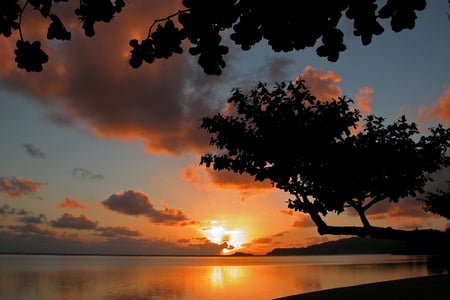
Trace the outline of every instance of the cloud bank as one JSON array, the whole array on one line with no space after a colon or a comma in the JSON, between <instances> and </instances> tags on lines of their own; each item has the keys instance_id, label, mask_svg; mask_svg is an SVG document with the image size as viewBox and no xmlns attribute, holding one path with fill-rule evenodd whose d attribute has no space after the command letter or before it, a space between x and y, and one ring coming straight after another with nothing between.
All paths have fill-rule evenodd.
<instances>
[{"instance_id":1,"label":"cloud bank","mask_svg":"<svg viewBox=\"0 0 450 300\"><path fill-rule=\"evenodd\" d=\"M133 216L146 216L149 220L149 222L160 225L175 226L183 226L196 224L197 222L189 218L182 210L168 207L167 203L163 202L163 209L156 209L149 197L144 192L129 190L122 193L117 193L112 195L102 202L105 207L113 211L123 214Z\"/></svg>"}]
</instances>

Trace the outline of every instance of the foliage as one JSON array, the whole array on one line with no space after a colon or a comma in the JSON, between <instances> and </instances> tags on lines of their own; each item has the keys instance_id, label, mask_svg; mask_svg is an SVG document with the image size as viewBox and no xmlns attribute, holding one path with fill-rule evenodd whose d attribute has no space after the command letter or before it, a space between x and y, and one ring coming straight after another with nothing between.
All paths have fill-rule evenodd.
<instances>
[{"instance_id":1,"label":"foliage","mask_svg":"<svg viewBox=\"0 0 450 300\"><path fill-rule=\"evenodd\" d=\"M228 101L237 111L233 114L220 114L202 119L202 128L211 134L210 144L217 148L216 152L203 155L200 163L217 171L228 170L238 173L248 173L257 181L269 180L275 187L287 192L294 197L288 201L289 208L309 214L318 227L320 233L328 233L362 235L374 235L376 230L370 225L365 212L374 205L383 201L397 202L402 198L424 192L423 187L431 178L431 174L449 165L450 159L446 151L450 144L450 130L440 126L430 129L429 134L418 137L418 128L403 116L392 124L385 125L382 117L369 116L363 120L356 109L351 108L352 101L344 97L330 101L320 100L313 96L302 81L289 84L279 84L271 90L261 83L247 95L236 89ZM329 212L341 213L348 208L356 210L364 227L358 228L331 228L321 218Z\"/></svg>"},{"instance_id":2,"label":"foliage","mask_svg":"<svg viewBox=\"0 0 450 300\"><path fill-rule=\"evenodd\" d=\"M318 55L337 62L340 52L347 50L344 44L344 33L339 27L343 14L348 19L353 21L353 34L361 38L363 45L370 44L374 35L381 35L384 30L379 21L383 19L390 20L390 27L395 32L415 28L416 11L424 10L426 4L426 0L388 0L379 9L379 0L312 0L306 1L282 0L276 1L230 0L181 0L183 9L163 19L155 20L148 30L148 36L142 41L130 40L131 52L130 65L135 68L141 66L142 62L152 63L155 59L168 58L174 53L182 53L181 42L187 40L190 44L189 53L198 57L198 62L206 74L220 75L225 65L224 55L228 54L228 47L222 44L222 34L226 29L230 34L230 39L244 50L249 50L256 44L265 39L275 52L299 50L315 46L319 40L322 44L315 49ZM69 1L65 0L1 0L0 5L0 33L9 38L14 30L19 30L21 42L25 42L21 28L22 16L28 5L38 10L45 19L50 18L52 22L49 27L47 37L69 41L70 36L59 17L51 13L55 3ZM96 22L110 22L117 13L121 12L125 5L125 0L79 0L79 6L74 12L81 22L85 35L90 37L95 35L94 26ZM42 67L30 66L37 62L46 63L40 59L27 57L24 61L31 63L17 66L28 71L40 71ZM40 55L39 51L27 52L27 56ZM31 44L38 45L33 42L27 42Z\"/></svg>"},{"instance_id":3,"label":"foliage","mask_svg":"<svg viewBox=\"0 0 450 300\"><path fill-rule=\"evenodd\" d=\"M450 181L447 191L439 190L436 192L428 192L425 198L421 199L425 206L425 210L434 214L436 214L446 218L450 220Z\"/></svg>"}]
</instances>

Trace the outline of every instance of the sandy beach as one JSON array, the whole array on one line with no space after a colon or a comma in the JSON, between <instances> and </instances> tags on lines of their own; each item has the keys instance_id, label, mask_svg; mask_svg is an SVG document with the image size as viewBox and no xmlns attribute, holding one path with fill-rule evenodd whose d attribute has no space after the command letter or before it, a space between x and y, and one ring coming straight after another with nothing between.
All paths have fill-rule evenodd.
<instances>
[{"instance_id":1,"label":"sandy beach","mask_svg":"<svg viewBox=\"0 0 450 300\"><path fill-rule=\"evenodd\" d=\"M439 275L415 278L390 281L367 284L326 290L278 298L275 300L313 300L334 299L357 300L355 299L374 300L386 299L401 300L450 300L450 275Z\"/></svg>"}]
</instances>

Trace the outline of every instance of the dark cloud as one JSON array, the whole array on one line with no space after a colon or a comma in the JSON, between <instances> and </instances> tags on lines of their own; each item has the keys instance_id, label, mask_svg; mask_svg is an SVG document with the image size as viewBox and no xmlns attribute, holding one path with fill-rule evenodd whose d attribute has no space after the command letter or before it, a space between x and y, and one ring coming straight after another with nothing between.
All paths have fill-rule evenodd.
<instances>
[{"instance_id":1,"label":"dark cloud","mask_svg":"<svg viewBox=\"0 0 450 300\"><path fill-rule=\"evenodd\" d=\"M0 177L0 191L2 195L8 198L16 198L35 193L39 191L41 187L47 185L47 183L39 182L35 182L27 178L5 177Z\"/></svg>"},{"instance_id":2,"label":"dark cloud","mask_svg":"<svg viewBox=\"0 0 450 300\"><path fill-rule=\"evenodd\" d=\"M74 168L72 172L73 176L78 177L84 178L92 180L97 179L104 179L104 176L100 174L96 174L86 169L82 168Z\"/></svg>"},{"instance_id":3,"label":"dark cloud","mask_svg":"<svg viewBox=\"0 0 450 300\"><path fill-rule=\"evenodd\" d=\"M54 234L52 232L46 229L43 229L36 225L37 224L27 223L29 224L21 225L10 225L9 224L8 229L18 234L22 237L28 238L37 236L40 237L46 237L51 236Z\"/></svg>"},{"instance_id":4,"label":"dark cloud","mask_svg":"<svg viewBox=\"0 0 450 300\"><path fill-rule=\"evenodd\" d=\"M41 224L45 223L47 221L47 217L43 214L39 214L38 216L25 216L18 218L18 221L24 223Z\"/></svg>"},{"instance_id":5,"label":"dark cloud","mask_svg":"<svg viewBox=\"0 0 450 300\"><path fill-rule=\"evenodd\" d=\"M102 202L105 207L112 210L123 214L135 216L146 216L152 223L171 226L177 225L182 226L189 225L198 223L189 218L182 210L168 207L167 203L163 203L164 208L160 210L156 209L148 196L142 192L130 190L123 193L117 193L112 195L107 199Z\"/></svg>"},{"instance_id":6,"label":"dark cloud","mask_svg":"<svg viewBox=\"0 0 450 300\"><path fill-rule=\"evenodd\" d=\"M82 214L78 217L68 213L63 214L59 219L50 221L50 225L57 228L61 228L78 229L82 230L93 229L97 228L98 224L96 221L89 220L86 216Z\"/></svg>"},{"instance_id":7,"label":"dark cloud","mask_svg":"<svg viewBox=\"0 0 450 300\"><path fill-rule=\"evenodd\" d=\"M11 207L7 204L3 204L5 205L0 206L0 215L14 215L25 216L29 214L29 212L23 209L19 209Z\"/></svg>"},{"instance_id":8,"label":"dark cloud","mask_svg":"<svg viewBox=\"0 0 450 300\"><path fill-rule=\"evenodd\" d=\"M219 245L206 241L196 244L187 244L181 245L178 243L160 239L152 238L136 238L128 236L122 236L114 238L110 238L96 242L86 242L82 240L75 234L70 235L41 228L33 224L28 224L21 226L16 226L0 227L0 253L43 253L54 254L61 253L84 254L117 254L140 255L217 255L222 254L222 250L229 248L226 243Z\"/></svg>"},{"instance_id":9,"label":"dark cloud","mask_svg":"<svg viewBox=\"0 0 450 300\"><path fill-rule=\"evenodd\" d=\"M22 94L33 95L32 99L41 102L47 110L48 117L55 124L65 126L76 126L96 136L110 139L131 140L141 141L147 151L174 155L191 151L202 151L208 147L208 136L199 128L201 117L214 113L217 100L224 101L225 97L219 91L229 92L233 88L226 84L231 68L227 68L222 76L205 76L193 57L186 52L182 55L175 55L169 60L157 61L150 65L144 64L140 69L133 69L128 63L130 52L129 40L134 38L143 39L147 34L148 27L154 19L159 19L175 12L180 8L178 0L155 0L153 1L133 1L109 24L96 24L96 36L92 39L85 37L80 24L73 16L73 10L68 8L67 16L64 20L72 34L71 43L62 43L55 47L54 43L42 38L42 29L47 20L32 19L34 27L27 27L27 37L31 39L41 37L43 47L49 54L50 60L44 67L44 72L31 76L18 69L14 63L14 40L6 39L0 51L4 59L0 62L0 82L11 91Z\"/></svg>"},{"instance_id":10,"label":"dark cloud","mask_svg":"<svg viewBox=\"0 0 450 300\"><path fill-rule=\"evenodd\" d=\"M32 144L30 143L25 143L27 144L23 144L23 146L27 153L33 157L34 158L46 158L46 157L45 153L38 148Z\"/></svg>"},{"instance_id":11,"label":"dark cloud","mask_svg":"<svg viewBox=\"0 0 450 300\"><path fill-rule=\"evenodd\" d=\"M4 206L0 206L0 216L14 216L18 217L15 219L19 222L24 223L40 224L44 223L47 219L45 215L44 214L40 214L37 216L32 215L32 213L23 209L19 209L11 207L7 204L2 205Z\"/></svg>"},{"instance_id":12,"label":"dark cloud","mask_svg":"<svg viewBox=\"0 0 450 300\"><path fill-rule=\"evenodd\" d=\"M142 233L136 230L132 230L124 226L119 226L115 227L100 227L95 230L100 233L100 236L111 238L124 237L135 237L140 236L143 234Z\"/></svg>"}]
</instances>

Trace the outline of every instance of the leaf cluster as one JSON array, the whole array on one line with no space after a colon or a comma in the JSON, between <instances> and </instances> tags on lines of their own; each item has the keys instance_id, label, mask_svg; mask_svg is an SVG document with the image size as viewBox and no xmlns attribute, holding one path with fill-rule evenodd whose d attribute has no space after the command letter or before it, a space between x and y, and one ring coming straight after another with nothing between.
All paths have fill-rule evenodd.
<instances>
[{"instance_id":1,"label":"leaf cluster","mask_svg":"<svg viewBox=\"0 0 450 300\"><path fill-rule=\"evenodd\" d=\"M449 181L447 191L439 190L436 192L431 192L427 193L426 197L421 199L425 206L424 210L433 213L439 215L446 218L450 220L450 183Z\"/></svg>"},{"instance_id":2,"label":"leaf cluster","mask_svg":"<svg viewBox=\"0 0 450 300\"><path fill-rule=\"evenodd\" d=\"M211 135L210 144L218 150L202 156L200 163L215 170L229 170L240 174L247 173L259 181L268 180L277 187L296 197L290 201L289 208L307 212L311 209L305 199L311 200L315 210L325 215L329 211L342 212L348 206L352 206L362 213L371 206L384 200L397 202L401 198L423 191L423 186L431 179L430 174L449 165L448 149L450 138L450 130L439 126L431 130L429 135L417 138L417 126L402 117L392 124L386 126L382 117L370 116L362 120L358 111L351 107L352 101L344 97L330 101L320 100L313 96L302 81L288 84L279 84L270 91L262 82L248 94L244 94L239 90L235 90L228 101L237 111L233 114L219 114L203 119L201 127ZM361 130L357 131L359 125Z\"/></svg>"},{"instance_id":3,"label":"leaf cluster","mask_svg":"<svg viewBox=\"0 0 450 300\"><path fill-rule=\"evenodd\" d=\"M416 12L425 8L426 0L389 0L380 9L376 0L327 0L305 1L280 0L276 2L271 1L235 0L220 0L216 1L198 0L186 0L182 2L186 9L159 21L167 21L176 15L180 24L180 30L192 45L189 49L190 55L199 55L198 62L206 74L220 75L226 64L223 57L229 51L226 46L220 44L222 31L227 29L230 33L230 39L244 50L250 50L253 46L265 39L275 52L288 52L313 47L319 42L323 43L316 48L317 55L334 62L338 60L340 53L346 50L344 42L344 32L338 27L344 13L348 19L355 21L353 34L360 37L363 45L371 44L373 36L382 34L384 29L379 22L380 19L390 19L392 30L398 32L404 29L411 29L415 26ZM181 38L176 42L181 43ZM130 63L134 65L133 59Z\"/></svg>"},{"instance_id":4,"label":"leaf cluster","mask_svg":"<svg viewBox=\"0 0 450 300\"><path fill-rule=\"evenodd\" d=\"M150 25L147 37L141 41L133 40L129 42L131 49L130 65L135 68L140 67L143 62L152 63L155 59L168 58L174 53L179 54L183 52L182 45L185 40L189 45L189 53L194 56L198 56L198 63L206 74L220 75L226 66L225 57L229 50L222 40L222 35L227 32L231 40L245 50L249 50L258 43L265 39L275 52L288 52L316 46L317 56L325 57L330 61L337 61L341 53L347 48L344 42L344 32L340 28L343 16L353 21L353 35L360 37L363 45L371 44L373 36L382 34L384 30L379 21L383 19L390 20L390 26L395 33L415 26L416 12L425 9L426 0L388 0L380 7L377 0L318 0L300 1L288 0L268 1L240 0L182 0L183 9L162 19L156 20ZM1 0L0 5L0 34L9 38L14 30L20 30L20 39L24 41L21 30L21 20L26 7L30 6L39 11L44 18L50 18L52 22L49 27L47 37L51 39L70 40L70 35L57 15L51 13L55 3L69 1L67 0ZM95 36L95 22L110 22L125 6L125 0L79 0L80 5L74 12L81 22L86 36Z\"/></svg>"},{"instance_id":5,"label":"leaf cluster","mask_svg":"<svg viewBox=\"0 0 450 300\"><path fill-rule=\"evenodd\" d=\"M51 40L54 39L64 41L71 40L71 35L60 18L52 12L54 4L62 2L68 3L68 0L28 0L24 1L14 0L2 0L0 3L0 34L6 37L10 37L13 31L18 30L20 37L16 44L15 54L15 58L18 68L24 69L29 72L39 72L43 70L43 64L48 61L48 55L41 47L41 41L29 41L25 39L21 27L23 16L27 8L30 7L39 12L42 17L50 20L47 32L47 39ZM120 12L125 5L124 0L115 0L114 3L109 0L79 0L80 6L74 12L81 21L86 36L92 36L95 34L94 25L97 22L108 22L112 20L115 14Z\"/></svg>"}]
</instances>

